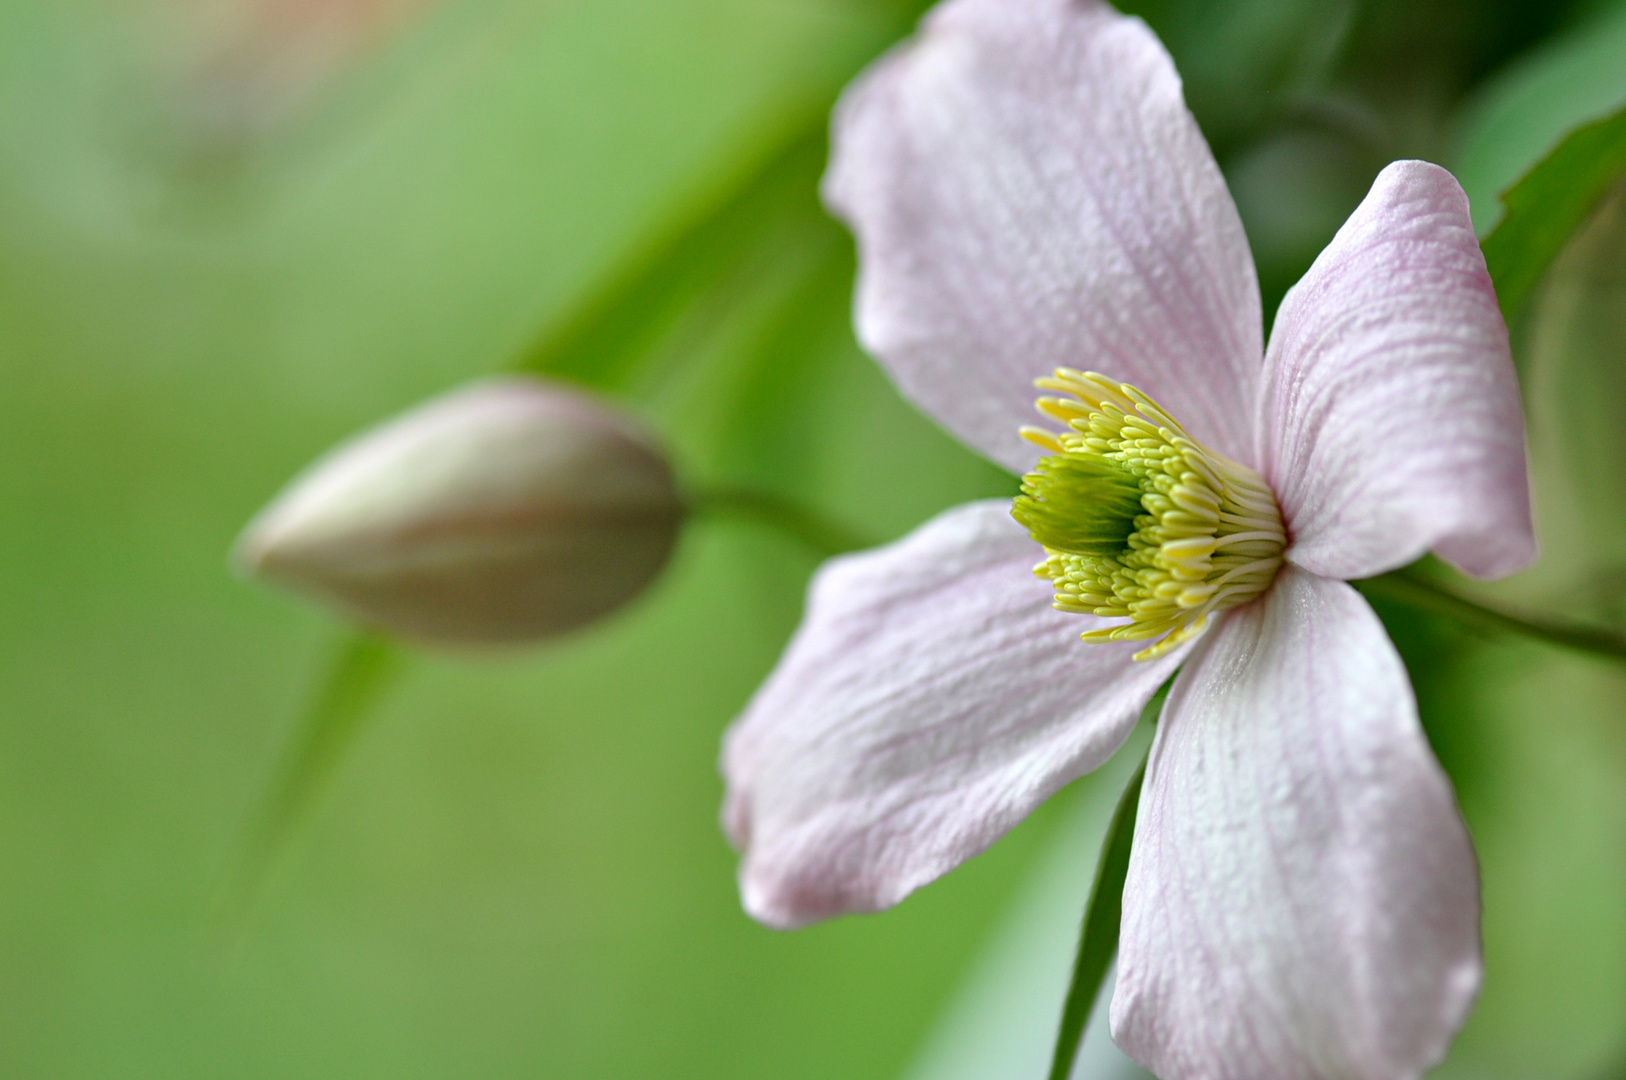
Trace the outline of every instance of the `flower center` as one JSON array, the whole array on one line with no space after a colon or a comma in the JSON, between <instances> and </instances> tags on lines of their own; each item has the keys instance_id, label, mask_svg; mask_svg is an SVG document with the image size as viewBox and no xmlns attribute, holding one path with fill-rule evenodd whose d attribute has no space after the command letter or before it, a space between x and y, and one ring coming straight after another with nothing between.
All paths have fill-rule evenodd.
<instances>
[{"instance_id":1,"label":"flower center","mask_svg":"<svg viewBox=\"0 0 1626 1080\"><path fill-rule=\"evenodd\" d=\"M1095 374L1062 368L1035 385L1067 396L1039 398L1038 410L1067 426L1063 432L1024 427L1022 435L1050 452L1025 479L1011 513L1048 552L1034 573L1053 582L1057 610L1125 618L1131 621L1083 633L1086 643L1160 638L1133 658L1148 661L1203 633L1215 613L1249 601L1266 591L1281 565L1286 538L1275 497L1259 474L1202 446L1143 392Z\"/></svg>"}]
</instances>

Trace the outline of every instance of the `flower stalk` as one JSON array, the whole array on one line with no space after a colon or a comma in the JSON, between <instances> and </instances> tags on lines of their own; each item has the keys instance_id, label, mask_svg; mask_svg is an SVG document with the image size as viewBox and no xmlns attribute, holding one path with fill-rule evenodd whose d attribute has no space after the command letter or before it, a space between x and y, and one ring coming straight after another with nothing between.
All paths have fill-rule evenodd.
<instances>
[{"instance_id":1,"label":"flower stalk","mask_svg":"<svg viewBox=\"0 0 1626 1080\"><path fill-rule=\"evenodd\" d=\"M792 537L825 558L873 547L875 542L793 500L770 492L745 488L720 487L691 492L688 496L690 511L697 516L716 518L737 518L755 522Z\"/></svg>"},{"instance_id":2,"label":"flower stalk","mask_svg":"<svg viewBox=\"0 0 1626 1080\"><path fill-rule=\"evenodd\" d=\"M1129 864L1139 800L1146 769L1144 758L1126 785L1105 836L1082 925L1074 969L1064 1006L1048 1080L1069 1080L1102 984L1116 954L1122 911L1123 890ZM1148 711L1161 705L1155 701Z\"/></svg>"},{"instance_id":3,"label":"flower stalk","mask_svg":"<svg viewBox=\"0 0 1626 1080\"><path fill-rule=\"evenodd\" d=\"M1626 664L1626 635L1603 629L1514 614L1475 602L1406 568L1353 583L1364 595L1449 618L1468 628L1524 637ZM691 509L697 516L736 517L752 521L790 536L827 558L875 547L875 542L793 500L772 493L742 488L717 488L690 494Z\"/></svg>"},{"instance_id":4,"label":"flower stalk","mask_svg":"<svg viewBox=\"0 0 1626 1080\"><path fill-rule=\"evenodd\" d=\"M1626 662L1626 636L1609 630L1516 615L1477 603L1420 576L1409 568L1353 583L1367 596L1442 615L1475 629L1514 634L1621 662Z\"/></svg>"}]
</instances>

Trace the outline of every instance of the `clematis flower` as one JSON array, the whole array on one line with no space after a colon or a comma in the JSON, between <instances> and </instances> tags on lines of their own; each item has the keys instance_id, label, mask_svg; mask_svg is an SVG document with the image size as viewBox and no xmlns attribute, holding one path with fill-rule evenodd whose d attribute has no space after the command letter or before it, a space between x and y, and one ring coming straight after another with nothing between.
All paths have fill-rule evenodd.
<instances>
[{"instance_id":1,"label":"clematis flower","mask_svg":"<svg viewBox=\"0 0 1626 1080\"><path fill-rule=\"evenodd\" d=\"M1167 1080L1285 1080L1416 1077L1441 1058L1476 996L1481 974L1477 866L1450 787L1424 739L1404 666L1369 606L1346 582L1405 565L1430 551L1475 577L1506 575L1534 558L1521 410L1503 322L1459 186L1445 170L1416 160L1393 163L1281 307L1266 349L1255 271L1236 209L1183 98L1171 60L1145 25L1092 0L952 0L848 90L837 112L826 199L859 239L858 334L905 394L966 443L1026 478L1021 499L959 506L890 546L830 561L813 580L803 625L724 743L725 827L742 854L742 900L753 917L778 928L888 906L992 844L1043 800L1114 753L1157 688L1174 675L1150 756L1125 892L1112 1030L1122 1048ZM1029 429L1036 376L1045 427Z\"/></svg>"}]
</instances>

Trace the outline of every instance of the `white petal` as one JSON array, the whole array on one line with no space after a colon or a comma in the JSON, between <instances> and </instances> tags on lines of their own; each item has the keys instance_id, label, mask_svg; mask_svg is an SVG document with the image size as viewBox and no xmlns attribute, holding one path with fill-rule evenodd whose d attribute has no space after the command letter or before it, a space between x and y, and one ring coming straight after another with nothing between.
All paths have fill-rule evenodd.
<instances>
[{"instance_id":1,"label":"white petal","mask_svg":"<svg viewBox=\"0 0 1626 1080\"><path fill-rule=\"evenodd\" d=\"M791 927L842 913L884 909L988 846L1061 786L1107 759L1127 736L1145 703L1184 654L1138 665L1129 659L1139 645L1086 646L1078 634L1105 621L1054 611L1049 586L1030 572L1043 553L1010 518L1008 501L972 503L946 512L893 545L827 563L811 587L805 619L780 662L726 737L722 765L728 787L724 824L744 856L740 877L745 907L770 926Z\"/></svg>"},{"instance_id":2,"label":"white petal","mask_svg":"<svg viewBox=\"0 0 1626 1080\"><path fill-rule=\"evenodd\" d=\"M1480 978L1478 885L1475 860L1449 786L1421 732L1406 672L1374 613L1350 587L1288 566L1265 598L1234 612L1208 638L1170 693L1152 752L1126 887L1113 1032L1120 1046L1166 1080L1412 1080L1440 1060L1475 997Z\"/></svg>"},{"instance_id":3,"label":"white petal","mask_svg":"<svg viewBox=\"0 0 1626 1080\"><path fill-rule=\"evenodd\" d=\"M1431 549L1468 573L1484 577L1506 575L1535 558L1521 405L1504 323L1469 217L1466 198L1450 173L1422 161L1394 162L1379 175L1369 195L1282 304L1267 356L1263 427L1267 441L1266 466L1294 540L1289 558L1317 574L1345 579L1370 576L1408 563Z\"/></svg>"},{"instance_id":4,"label":"white petal","mask_svg":"<svg viewBox=\"0 0 1626 1080\"><path fill-rule=\"evenodd\" d=\"M1254 268L1237 212L1206 144L1186 107L1172 61L1147 26L1092 0L953 0L938 7L917 38L883 59L848 91L837 111L825 200L855 229L860 251L858 334L910 398L966 442L1012 470L1026 469L1036 452L1017 437L1018 425L1034 423L1032 381L1059 366L1094 370L1141 387L1214 448L1251 464L1254 447L1252 426L1262 349L1259 298Z\"/></svg>"}]
</instances>

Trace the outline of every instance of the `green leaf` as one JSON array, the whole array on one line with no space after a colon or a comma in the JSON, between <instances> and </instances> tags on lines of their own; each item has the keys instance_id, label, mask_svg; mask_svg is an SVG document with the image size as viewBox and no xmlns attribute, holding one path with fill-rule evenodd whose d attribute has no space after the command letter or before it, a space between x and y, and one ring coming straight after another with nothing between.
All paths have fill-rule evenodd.
<instances>
[{"instance_id":1,"label":"green leaf","mask_svg":"<svg viewBox=\"0 0 1626 1080\"><path fill-rule=\"evenodd\" d=\"M637 252L621 269L540 335L514 362L513 368L567 379L612 392L626 392L646 365L675 345L679 359L703 353L741 307L749 307L765 255L790 255L782 232L805 218L807 205L817 207L816 190L826 159L828 116L840 89L874 53L859 49L851 69L841 69L824 94L815 94L803 109L783 119L710 170L711 182L638 246ZM909 32L930 4L927 0L885 0L879 4L853 6L854 15L876 26L875 51Z\"/></svg>"},{"instance_id":2,"label":"green leaf","mask_svg":"<svg viewBox=\"0 0 1626 1080\"><path fill-rule=\"evenodd\" d=\"M1477 234L1488 237L1504 213L1498 198L1578 126L1608 116L1626 104L1626 6L1618 4L1592 5L1593 15L1581 18L1564 33L1545 40L1491 77L1464 109L1457 150L1449 164L1469 197Z\"/></svg>"},{"instance_id":3,"label":"green leaf","mask_svg":"<svg viewBox=\"0 0 1626 1080\"><path fill-rule=\"evenodd\" d=\"M1505 317L1512 323L1518 319L1548 267L1626 170L1626 109L1576 129L1501 197L1507 211L1501 223L1482 245Z\"/></svg>"},{"instance_id":4,"label":"green leaf","mask_svg":"<svg viewBox=\"0 0 1626 1080\"><path fill-rule=\"evenodd\" d=\"M804 419L806 399L793 393L837 352L852 345L847 311L851 287L850 240L819 204L815 187L824 159L822 133L816 154L807 156L774 196L774 206L752 227L748 242L739 244L726 268L637 367L621 388L658 412L687 464L714 474L754 463L770 443L768 468L753 468L753 481L777 479L787 450L786 438L758 438L775 431L788 436ZM818 433L803 427L803 442L817 441ZM827 332L831 319L840 330L836 340Z\"/></svg>"},{"instance_id":5,"label":"green leaf","mask_svg":"<svg viewBox=\"0 0 1626 1080\"><path fill-rule=\"evenodd\" d=\"M355 737L367 715L403 673L405 656L387 639L376 634L354 633L340 642L334 651L326 673L306 707L295 737L275 781L268 790L247 844L232 901L234 917L244 917L257 899L269 873L286 850Z\"/></svg>"},{"instance_id":6,"label":"green leaf","mask_svg":"<svg viewBox=\"0 0 1626 1080\"><path fill-rule=\"evenodd\" d=\"M1170 51L1181 74L1186 98L1220 161L1289 111L1302 108L1305 99L1322 88L1349 42L1359 4L1351 0L1236 0L1218 5L1209 0L1122 0L1114 6L1147 22Z\"/></svg>"},{"instance_id":7,"label":"green leaf","mask_svg":"<svg viewBox=\"0 0 1626 1080\"><path fill-rule=\"evenodd\" d=\"M758 156L746 155L745 164L719 170L720 178L665 230L641 246L641 254L556 326L551 326L516 360L515 368L560 377L612 391L625 390L645 360L689 320L715 324L732 306L736 272L774 231L776 225L814 189L824 161L824 114L819 112L791 125L783 139ZM720 297L722 310L698 311L708 299ZM706 330L695 333L691 326L690 338L704 338Z\"/></svg>"},{"instance_id":8,"label":"green leaf","mask_svg":"<svg viewBox=\"0 0 1626 1080\"><path fill-rule=\"evenodd\" d=\"M1621 439L1621 418L1626 415L1626 364L1622 363L1626 324L1626 182L1624 177L1564 246L1543 277L1520 321L1516 349L1526 406L1532 497L1543 556L1535 567L1494 588L1519 608L1626 630L1626 440Z\"/></svg>"},{"instance_id":9,"label":"green leaf","mask_svg":"<svg viewBox=\"0 0 1626 1080\"><path fill-rule=\"evenodd\" d=\"M1050 1080L1068 1080L1104 978L1116 954L1122 913L1122 893L1128 869L1137 810L1146 767L1144 758L1129 781L1109 826L1086 910L1071 982L1065 1003L1050 1072Z\"/></svg>"}]
</instances>

